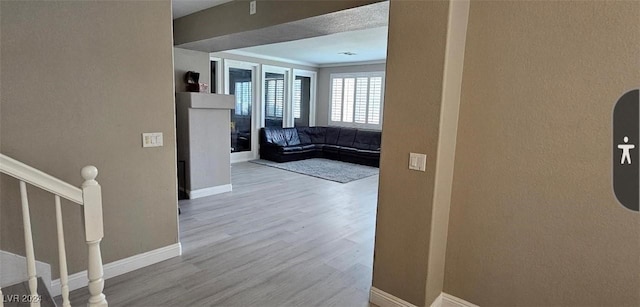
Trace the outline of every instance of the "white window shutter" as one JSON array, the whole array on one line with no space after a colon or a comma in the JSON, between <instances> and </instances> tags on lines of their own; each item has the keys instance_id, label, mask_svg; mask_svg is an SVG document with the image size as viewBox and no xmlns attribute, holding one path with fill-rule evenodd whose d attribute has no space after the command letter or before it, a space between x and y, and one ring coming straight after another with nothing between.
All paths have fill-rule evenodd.
<instances>
[{"instance_id":1,"label":"white window shutter","mask_svg":"<svg viewBox=\"0 0 640 307\"><path fill-rule=\"evenodd\" d=\"M302 84L302 80L298 79L294 80L294 86L293 90L294 94L293 101L293 110L294 118L298 119L301 118L301 106Z\"/></svg>"},{"instance_id":2,"label":"white window shutter","mask_svg":"<svg viewBox=\"0 0 640 307\"><path fill-rule=\"evenodd\" d=\"M343 80L344 79L340 78L333 79L332 90L331 116L331 121L337 122L341 121L342 113L343 86Z\"/></svg>"}]
</instances>

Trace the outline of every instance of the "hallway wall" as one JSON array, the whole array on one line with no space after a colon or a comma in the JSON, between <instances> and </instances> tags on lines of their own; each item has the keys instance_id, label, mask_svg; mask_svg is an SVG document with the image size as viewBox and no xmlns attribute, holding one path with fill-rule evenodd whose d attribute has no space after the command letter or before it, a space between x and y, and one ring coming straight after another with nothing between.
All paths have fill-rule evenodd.
<instances>
[{"instance_id":1,"label":"hallway wall","mask_svg":"<svg viewBox=\"0 0 640 307\"><path fill-rule=\"evenodd\" d=\"M612 108L621 94L640 85L640 2L607 1L567 2L472 1L469 18L449 233L444 291L481 306L636 306L640 304L640 216L618 204L612 192L611 163Z\"/></svg>"},{"instance_id":2,"label":"hallway wall","mask_svg":"<svg viewBox=\"0 0 640 307\"><path fill-rule=\"evenodd\" d=\"M178 239L176 182L176 160L172 55L171 2L166 1L101 1L97 2L57 1L0 1L1 100L0 129L1 152L77 186L83 182L79 172L84 165L94 165L99 169L98 181L102 186L105 236L102 242L103 262L107 263L177 243ZM29 193L36 259L52 264L54 279L58 273L53 196L30 186ZM22 254L24 249L17 182L3 175L1 189L1 249ZM85 270L87 254L81 218L81 207L63 201L69 273ZM163 132L164 147L142 148L142 132Z\"/></svg>"}]
</instances>

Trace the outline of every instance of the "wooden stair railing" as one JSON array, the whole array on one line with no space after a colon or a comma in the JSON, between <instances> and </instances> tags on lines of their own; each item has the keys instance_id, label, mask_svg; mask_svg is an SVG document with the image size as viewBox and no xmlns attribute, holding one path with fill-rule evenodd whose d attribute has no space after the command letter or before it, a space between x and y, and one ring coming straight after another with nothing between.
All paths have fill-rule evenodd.
<instances>
[{"instance_id":1,"label":"wooden stair railing","mask_svg":"<svg viewBox=\"0 0 640 307\"><path fill-rule=\"evenodd\" d=\"M95 166L86 166L80 171L84 181L81 188L76 187L0 153L0 172L15 178L19 180L23 220L29 291L31 295L30 303L31 307L39 307L35 261L27 188L27 184L44 190L54 194L58 243L61 290L63 302L63 307L70 307L66 256L60 199L64 198L83 207L83 221L86 241L88 248L88 287L90 294L88 306L93 307L107 307L108 303L103 292L104 285L102 260L101 256L100 243L103 237L103 224L101 187L95 179L99 173ZM3 302L2 289L0 289L0 307L4 306Z\"/></svg>"}]
</instances>

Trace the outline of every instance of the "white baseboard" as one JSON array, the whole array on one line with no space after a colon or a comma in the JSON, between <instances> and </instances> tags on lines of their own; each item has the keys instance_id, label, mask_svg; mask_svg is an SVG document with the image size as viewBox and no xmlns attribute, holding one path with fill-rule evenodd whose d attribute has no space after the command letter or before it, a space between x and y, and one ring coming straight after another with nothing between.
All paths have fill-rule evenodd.
<instances>
[{"instance_id":1,"label":"white baseboard","mask_svg":"<svg viewBox=\"0 0 640 307\"><path fill-rule=\"evenodd\" d=\"M225 184L227 185L223 185L206 188L202 189L186 191L189 196L189 199L194 199L209 196L218 194L232 191L232 184Z\"/></svg>"},{"instance_id":2,"label":"white baseboard","mask_svg":"<svg viewBox=\"0 0 640 307\"><path fill-rule=\"evenodd\" d=\"M374 287L371 287L370 294L370 302L380 307L415 307L417 306L410 303L392 295Z\"/></svg>"},{"instance_id":3,"label":"white baseboard","mask_svg":"<svg viewBox=\"0 0 640 307\"><path fill-rule=\"evenodd\" d=\"M104 268L104 280L114 277L157 263L181 255L182 251L180 242L175 244L171 245L129 257L106 264L102 267ZM70 275L68 279L69 290L72 291L84 287L88 285L87 270ZM51 295L54 297L61 294L60 279L56 279L51 282Z\"/></svg>"},{"instance_id":4,"label":"white baseboard","mask_svg":"<svg viewBox=\"0 0 640 307\"><path fill-rule=\"evenodd\" d=\"M258 159L261 159L258 157L246 157L240 158L236 157L235 160L232 154L231 162L230 160L231 165L238 163L246 162Z\"/></svg>"},{"instance_id":5,"label":"white baseboard","mask_svg":"<svg viewBox=\"0 0 640 307\"><path fill-rule=\"evenodd\" d=\"M0 250L0 287L5 287L20 283L28 280L27 268L27 262L26 257L5 251ZM36 260L36 275L42 279L49 292L51 292L51 267L49 264Z\"/></svg>"},{"instance_id":6,"label":"white baseboard","mask_svg":"<svg viewBox=\"0 0 640 307\"><path fill-rule=\"evenodd\" d=\"M442 303L441 307L458 307L456 306L465 307L479 307L479 306L460 298L450 295L446 293L441 293L442 299Z\"/></svg>"},{"instance_id":7,"label":"white baseboard","mask_svg":"<svg viewBox=\"0 0 640 307\"><path fill-rule=\"evenodd\" d=\"M383 291L374 287L371 287L370 294L370 302L380 307L416 307L416 306L406 301ZM433 307L479 307L479 306L464 300L451 295L445 293L441 293L434 301L430 306Z\"/></svg>"},{"instance_id":8,"label":"white baseboard","mask_svg":"<svg viewBox=\"0 0 640 307\"><path fill-rule=\"evenodd\" d=\"M457 297L448 294L443 292L435 299L431 306L432 307L479 307L479 306Z\"/></svg>"},{"instance_id":9,"label":"white baseboard","mask_svg":"<svg viewBox=\"0 0 640 307\"><path fill-rule=\"evenodd\" d=\"M442 307L443 301L442 292L432 303L430 306L431 307Z\"/></svg>"}]
</instances>

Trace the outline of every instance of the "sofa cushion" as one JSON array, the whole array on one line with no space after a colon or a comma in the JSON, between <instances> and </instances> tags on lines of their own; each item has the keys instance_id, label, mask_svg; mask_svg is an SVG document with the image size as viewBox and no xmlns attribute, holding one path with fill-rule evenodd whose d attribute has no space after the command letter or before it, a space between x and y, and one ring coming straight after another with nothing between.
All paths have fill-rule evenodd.
<instances>
[{"instance_id":1,"label":"sofa cushion","mask_svg":"<svg viewBox=\"0 0 640 307\"><path fill-rule=\"evenodd\" d=\"M324 127L307 127L309 136L311 139L311 143L316 144L324 144L325 142L325 138L326 128Z\"/></svg>"},{"instance_id":2,"label":"sofa cushion","mask_svg":"<svg viewBox=\"0 0 640 307\"><path fill-rule=\"evenodd\" d=\"M325 127L297 127L298 134L299 138L301 144L325 144Z\"/></svg>"},{"instance_id":3,"label":"sofa cushion","mask_svg":"<svg viewBox=\"0 0 640 307\"><path fill-rule=\"evenodd\" d=\"M309 131L311 127L297 127L296 130L297 130L299 139L301 144L311 144L313 143L310 136L311 132Z\"/></svg>"},{"instance_id":4,"label":"sofa cushion","mask_svg":"<svg viewBox=\"0 0 640 307\"><path fill-rule=\"evenodd\" d=\"M299 138L298 133L296 128L283 128L285 129L279 128L284 131L284 137L286 141L288 146L296 145L300 145L301 143Z\"/></svg>"},{"instance_id":5,"label":"sofa cushion","mask_svg":"<svg viewBox=\"0 0 640 307\"><path fill-rule=\"evenodd\" d=\"M352 147L358 130L351 128L341 128L339 136L337 143L337 145L347 147Z\"/></svg>"},{"instance_id":6,"label":"sofa cushion","mask_svg":"<svg viewBox=\"0 0 640 307\"><path fill-rule=\"evenodd\" d=\"M353 147L358 149L371 150L379 150L381 142L381 132L377 131L363 130L358 130L355 138L353 143Z\"/></svg>"},{"instance_id":7,"label":"sofa cushion","mask_svg":"<svg viewBox=\"0 0 640 307\"><path fill-rule=\"evenodd\" d=\"M287 143L283 129L279 128L263 128L264 138L265 143L270 143L275 144L279 146L285 146L288 144Z\"/></svg>"},{"instance_id":8,"label":"sofa cushion","mask_svg":"<svg viewBox=\"0 0 640 307\"><path fill-rule=\"evenodd\" d=\"M338 144L338 140L340 133L341 128L337 127L326 127L325 132L325 144L332 145L336 145Z\"/></svg>"}]
</instances>

